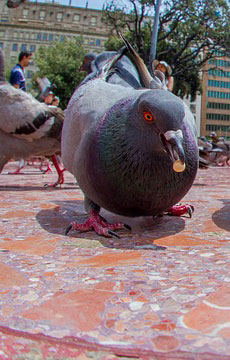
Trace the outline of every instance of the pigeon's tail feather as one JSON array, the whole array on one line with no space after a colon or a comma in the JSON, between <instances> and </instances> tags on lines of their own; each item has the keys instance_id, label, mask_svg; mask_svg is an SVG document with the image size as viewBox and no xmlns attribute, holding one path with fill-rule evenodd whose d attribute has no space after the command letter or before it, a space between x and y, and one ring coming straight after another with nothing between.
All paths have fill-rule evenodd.
<instances>
[{"instance_id":1,"label":"pigeon's tail feather","mask_svg":"<svg viewBox=\"0 0 230 360\"><path fill-rule=\"evenodd\" d=\"M153 80L144 62L132 46L124 37L120 32L119 34L120 36L124 42L126 46L133 56L135 61L135 64L139 72L141 79L141 80L146 88L151 88L151 83Z\"/></svg>"},{"instance_id":2,"label":"pigeon's tail feather","mask_svg":"<svg viewBox=\"0 0 230 360\"><path fill-rule=\"evenodd\" d=\"M4 59L4 55L2 50L0 47L0 82L3 83L1 82L6 82L5 73Z\"/></svg>"},{"instance_id":3,"label":"pigeon's tail feather","mask_svg":"<svg viewBox=\"0 0 230 360\"><path fill-rule=\"evenodd\" d=\"M121 48L112 58L107 61L103 67L101 72L99 76L103 78L106 82L112 74L116 71L115 64L124 56L127 51L127 47L125 46Z\"/></svg>"},{"instance_id":4,"label":"pigeon's tail feather","mask_svg":"<svg viewBox=\"0 0 230 360\"><path fill-rule=\"evenodd\" d=\"M147 68L147 67L144 62L129 42L124 37L120 32L119 34L120 36L129 50L133 56L135 61L135 64L139 72L140 77L142 82L146 88L167 90L167 87L165 83L165 79L164 74L161 75L159 71L155 71L153 78Z\"/></svg>"},{"instance_id":5,"label":"pigeon's tail feather","mask_svg":"<svg viewBox=\"0 0 230 360\"><path fill-rule=\"evenodd\" d=\"M164 73L158 70L155 70L153 74L153 77L150 85L151 89L158 89L167 90L167 86L166 84L165 77Z\"/></svg>"}]
</instances>

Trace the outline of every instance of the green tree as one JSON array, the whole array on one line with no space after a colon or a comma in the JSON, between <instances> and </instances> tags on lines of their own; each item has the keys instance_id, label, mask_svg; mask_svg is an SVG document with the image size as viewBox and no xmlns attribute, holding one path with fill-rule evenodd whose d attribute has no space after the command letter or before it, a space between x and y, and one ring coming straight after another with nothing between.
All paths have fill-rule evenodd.
<instances>
[{"instance_id":1,"label":"green tree","mask_svg":"<svg viewBox=\"0 0 230 360\"><path fill-rule=\"evenodd\" d=\"M230 43L230 12L227 0L163 0L160 13L158 39L156 55L157 59L167 61L171 66L175 80L174 93L182 97L189 94L194 99L196 95L201 89L200 77L199 74L205 62L210 59L217 57L217 52L221 52L223 57L229 55ZM115 41L114 38L120 30L129 40L136 50L148 66L151 41L151 34L155 10L156 0L127 0L126 5L122 8L117 6L117 2L113 1L104 8L105 12L105 20L111 25L111 36L105 45L108 50L116 49L122 45L121 41Z\"/></svg>"},{"instance_id":2,"label":"green tree","mask_svg":"<svg viewBox=\"0 0 230 360\"><path fill-rule=\"evenodd\" d=\"M78 84L82 81L86 74L79 72L79 68L82 62L86 52L81 43L81 39L75 38L72 40L68 40L64 42L55 42L51 47L41 47L35 55L35 63L38 67L39 70L33 75L33 86L37 88L36 77L47 77L52 83L56 84L57 88L55 91L55 95L59 96L61 100L60 105L61 108L65 109L69 100Z\"/></svg>"}]
</instances>

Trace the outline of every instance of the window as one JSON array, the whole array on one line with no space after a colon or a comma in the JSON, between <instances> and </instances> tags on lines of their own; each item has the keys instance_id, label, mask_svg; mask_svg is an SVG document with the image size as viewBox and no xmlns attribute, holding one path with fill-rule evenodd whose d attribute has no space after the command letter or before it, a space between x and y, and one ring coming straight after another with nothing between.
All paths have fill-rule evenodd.
<instances>
[{"instance_id":1,"label":"window","mask_svg":"<svg viewBox=\"0 0 230 360\"><path fill-rule=\"evenodd\" d=\"M101 46L101 40L100 39L96 39L96 46Z\"/></svg>"},{"instance_id":2,"label":"window","mask_svg":"<svg viewBox=\"0 0 230 360\"><path fill-rule=\"evenodd\" d=\"M17 57L15 56L11 56L10 59L11 64L15 64L17 60Z\"/></svg>"},{"instance_id":3,"label":"window","mask_svg":"<svg viewBox=\"0 0 230 360\"><path fill-rule=\"evenodd\" d=\"M41 33L37 33L37 40L41 40Z\"/></svg>"},{"instance_id":4,"label":"window","mask_svg":"<svg viewBox=\"0 0 230 360\"><path fill-rule=\"evenodd\" d=\"M63 42L65 41L65 36L61 35L60 37L60 41Z\"/></svg>"},{"instance_id":5,"label":"window","mask_svg":"<svg viewBox=\"0 0 230 360\"><path fill-rule=\"evenodd\" d=\"M73 22L76 23L80 22L80 15L79 14L75 14L73 17Z\"/></svg>"},{"instance_id":6,"label":"window","mask_svg":"<svg viewBox=\"0 0 230 360\"><path fill-rule=\"evenodd\" d=\"M3 49L3 44L4 43L0 42L0 48Z\"/></svg>"},{"instance_id":7,"label":"window","mask_svg":"<svg viewBox=\"0 0 230 360\"><path fill-rule=\"evenodd\" d=\"M63 20L63 13L59 12L58 14L57 12L57 21L59 21L59 22Z\"/></svg>"},{"instance_id":8,"label":"window","mask_svg":"<svg viewBox=\"0 0 230 360\"><path fill-rule=\"evenodd\" d=\"M36 50L36 46L32 44L30 46L30 52L34 52Z\"/></svg>"},{"instance_id":9,"label":"window","mask_svg":"<svg viewBox=\"0 0 230 360\"><path fill-rule=\"evenodd\" d=\"M29 12L29 10L27 9L23 9L23 18L28 18Z\"/></svg>"},{"instance_id":10,"label":"window","mask_svg":"<svg viewBox=\"0 0 230 360\"><path fill-rule=\"evenodd\" d=\"M40 20L44 20L46 16L46 11L45 10L41 10L40 13Z\"/></svg>"},{"instance_id":11,"label":"window","mask_svg":"<svg viewBox=\"0 0 230 360\"><path fill-rule=\"evenodd\" d=\"M48 40L51 41L53 41L53 34L49 34L48 36Z\"/></svg>"},{"instance_id":12,"label":"window","mask_svg":"<svg viewBox=\"0 0 230 360\"><path fill-rule=\"evenodd\" d=\"M26 44L22 44L21 47L21 51L26 51L27 47L27 45Z\"/></svg>"},{"instance_id":13,"label":"window","mask_svg":"<svg viewBox=\"0 0 230 360\"><path fill-rule=\"evenodd\" d=\"M12 51L18 51L18 44L14 43L12 45Z\"/></svg>"},{"instance_id":14,"label":"window","mask_svg":"<svg viewBox=\"0 0 230 360\"><path fill-rule=\"evenodd\" d=\"M33 75L32 71L28 70L27 71L27 78L32 78L32 73Z\"/></svg>"},{"instance_id":15,"label":"window","mask_svg":"<svg viewBox=\"0 0 230 360\"><path fill-rule=\"evenodd\" d=\"M48 35L45 33L43 33L42 36L42 40L47 41L48 39Z\"/></svg>"},{"instance_id":16,"label":"window","mask_svg":"<svg viewBox=\"0 0 230 360\"><path fill-rule=\"evenodd\" d=\"M98 19L94 16L91 16L90 20L90 24L94 26L96 26L97 20Z\"/></svg>"},{"instance_id":17,"label":"window","mask_svg":"<svg viewBox=\"0 0 230 360\"><path fill-rule=\"evenodd\" d=\"M3 37L1 38L5 37L5 31L0 31L0 37Z\"/></svg>"}]
</instances>

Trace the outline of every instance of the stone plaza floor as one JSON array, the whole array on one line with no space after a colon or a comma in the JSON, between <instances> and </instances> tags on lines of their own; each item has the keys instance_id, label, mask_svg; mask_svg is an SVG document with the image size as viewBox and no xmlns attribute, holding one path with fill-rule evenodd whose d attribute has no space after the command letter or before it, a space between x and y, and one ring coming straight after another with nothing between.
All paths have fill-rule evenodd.
<instances>
[{"instance_id":1,"label":"stone plaza floor","mask_svg":"<svg viewBox=\"0 0 230 360\"><path fill-rule=\"evenodd\" d=\"M64 235L66 226L75 219L82 221L87 218L83 205L83 195L72 175L65 171L65 184L59 189L45 188L44 184L56 181L55 171L51 174L42 175L39 169L29 166L23 169L21 175L9 175L9 171L16 169L16 163L10 162L0 176L0 201L1 205L0 250L0 360L20 360L70 360L113 360L117 359L168 360L178 359L195 360L230 359L230 167L213 167L206 170L199 170L193 186L181 202L193 205L195 210L192 218L165 216L161 218L124 218L102 210L102 215L109 221L124 221L132 227L132 232L120 231L121 239L103 238L92 232L80 233L71 230L68 237ZM151 248L153 243L168 247L164 250L155 251Z\"/></svg>"}]
</instances>

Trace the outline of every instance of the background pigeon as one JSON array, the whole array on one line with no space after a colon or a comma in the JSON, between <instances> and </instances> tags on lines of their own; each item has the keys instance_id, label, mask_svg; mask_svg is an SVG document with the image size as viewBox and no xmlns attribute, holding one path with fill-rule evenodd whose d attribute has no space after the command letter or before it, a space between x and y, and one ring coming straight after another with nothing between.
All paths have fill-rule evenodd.
<instances>
[{"instance_id":1,"label":"background pigeon","mask_svg":"<svg viewBox=\"0 0 230 360\"><path fill-rule=\"evenodd\" d=\"M16 8L26 1L27 0L8 0L7 3L7 7L10 8Z\"/></svg>"},{"instance_id":2,"label":"background pigeon","mask_svg":"<svg viewBox=\"0 0 230 360\"><path fill-rule=\"evenodd\" d=\"M4 71L4 55L0 48L0 173L4 166L9 160L26 159L32 156L41 156L52 157L55 163L55 154L60 153L61 147L61 134L63 123L64 115L62 110L54 107L49 107L45 104L38 101L29 94L19 89L15 88L6 81ZM61 173L56 184L62 182Z\"/></svg>"},{"instance_id":3,"label":"background pigeon","mask_svg":"<svg viewBox=\"0 0 230 360\"><path fill-rule=\"evenodd\" d=\"M43 77L43 78L38 77L37 76L36 81L39 87L40 91L39 95L35 98L41 102L43 102L46 97L49 93L54 91L57 87L55 84L51 84L51 83L47 77Z\"/></svg>"},{"instance_id":4,"label":"background pigeon","mask_svg":"<svg viewBox=\"0 0 230 360\"><path fill-rule=\"evenodd\" d=\"M117 234L112 230L123 228L123 223L109 224L98 214L101 207L120 215L129 216L150 216L161 215L183 198L190 188L195 178L198 166L198 151L195 122L190 111L181 99L165 89L165 84L156 76L151 76L142 60L127 42L127 44L134 56L135 65L130 62L128 75L121 77L120 68L124 68L128 58L118 53L107 61L97 73L90 74L75 91L65 111L65 119L62 135L62 157L64 165L75 177L85 196L85 206L90 216L86 223L80 224L73 222L67 227L66 234L71 228L83 231L94 228L98 234L108 236ZM137 87L131 85L134 79ZM116 56L119 60L116 64Z\"/></svg>"}]
</instances>

